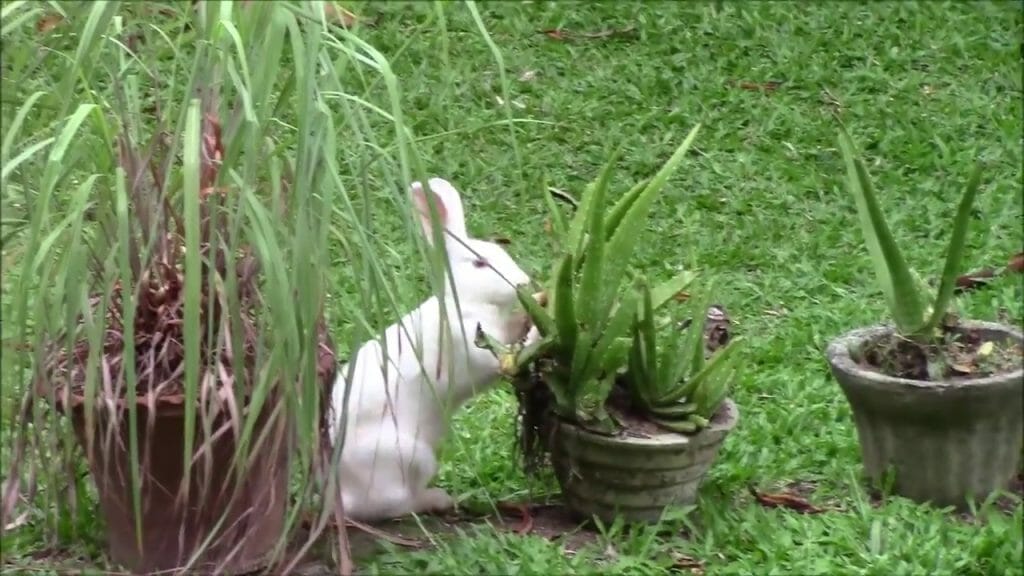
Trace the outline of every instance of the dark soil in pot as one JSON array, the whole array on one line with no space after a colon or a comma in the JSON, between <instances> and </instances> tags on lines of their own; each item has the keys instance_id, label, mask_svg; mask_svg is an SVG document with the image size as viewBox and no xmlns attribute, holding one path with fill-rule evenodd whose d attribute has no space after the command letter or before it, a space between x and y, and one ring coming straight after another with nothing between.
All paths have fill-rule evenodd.
<instances>
[{"instance_id":1,"label":"dark soil in pot","mask_svg":"<svg viewBox=\"0 0 1024 576\"><path fill-rule=\"evenodd\" d=\"M1024 359L1024 347L1018 342L991 339L983 330L959 325L958 321L952 320L941 327L942 337L936 345L925 345L906 339L893 331L865 341L860 350L853 353L860 366L899 378L936 381L943 380L981 378L1012 371L1020 368Z\"/></svg>"},{"instance_id":2,"label":"dark soil in pot","mask_svg":"<svg viewBox=\"0 0 1024 576\"><path fill-rule=\"evenodd\" d=\"M1020 353L1024 338L1019 330L999 324L963 321L956 328L948 327L949 338L932 353L941 352L944 363L952 369L948 377L936 379L935 360L929 378L910 378L893 376L876 366L871 354L892 349L891 344L900 341L891 327L881 326L855 330L831 342L826 353L832 371L852 409L867 476L878 485L884 483L887 472L893 471L893 492L917 501L965 509L970 499L981 501L997 490L1005 489L1019 470L1024 431L1024 374ZM891 353L882 359L898 357Z\"/></svg>"}]
</instances>

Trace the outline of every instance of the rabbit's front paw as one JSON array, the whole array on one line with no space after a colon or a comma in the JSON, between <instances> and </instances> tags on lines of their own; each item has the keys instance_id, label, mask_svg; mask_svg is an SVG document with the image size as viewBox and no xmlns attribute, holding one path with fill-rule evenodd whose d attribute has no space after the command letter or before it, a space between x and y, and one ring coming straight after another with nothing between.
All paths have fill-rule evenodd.
<instances>
[{"instance_id":1,"label":"rabbit's front paw","mask_svg":"<svg viewBox=\"0 0 1024 576\"><path fill-rule=\"evenodd\" d=\"M444 490L440 488L425 488L419 495L417 499L418 508L417 512L424 513L436 513L445 512L454 509L455 505L454 499Z\"/></svg>"}]
</instances>

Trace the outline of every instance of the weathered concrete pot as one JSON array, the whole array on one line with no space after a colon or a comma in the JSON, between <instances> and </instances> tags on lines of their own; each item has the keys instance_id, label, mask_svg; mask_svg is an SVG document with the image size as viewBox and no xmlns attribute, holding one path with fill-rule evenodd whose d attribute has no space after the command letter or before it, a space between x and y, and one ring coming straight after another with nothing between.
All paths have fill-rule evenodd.
<instances>
[{"instance_id":1,"label":"weathered concrete pot","mask_svg":"<svg viewBox=\"0 0 1024 576\"><path fill-rule=\"evenodd\" d=\"M985 378L931 382L892 377L864 368L854 358L865 342L893 333L890 326L876 326L852 331L831 342L827 349L828 362L852 409L867 476L877 483L881 481L889 465L895 472L893 492L919 502L929 502L942 506L966 507L969 498L982 500L994 491L1005 487L1018 470L1024 433L1024 369ZM1012 341L1024 342L1024 335L1009 326L985 322L962 322L965 328L977 330L986 338L998 342Z\"/></svg>"},{"instance_id":2,"label":"weathered concrete pot","mask_svg":"<svg viewBox=\"0 0 1024 576\"><path fill-rule=\"evenodd\" d=\"M738 408L731 399L727 399L707 428L692 436L665 432L645 439L623 435L612 437L591 433L565 421L559 421L551 442L551 459L566 505L579 516L586 518L595 516L605 522L612 522L618 515L631 522L658 522L666 506L695 504L700 483L716 457L726 437L739 420Z\"/></svg>"}]
</instances>

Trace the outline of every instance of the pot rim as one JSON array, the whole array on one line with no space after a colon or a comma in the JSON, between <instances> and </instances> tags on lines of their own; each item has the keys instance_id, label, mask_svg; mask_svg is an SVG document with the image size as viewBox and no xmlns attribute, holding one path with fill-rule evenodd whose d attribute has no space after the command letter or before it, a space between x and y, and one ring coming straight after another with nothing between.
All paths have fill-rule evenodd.
<instances>
[{"instance_id":1,"label":"pot rim","mask_svg":"<svg viewBox=\"0 0 1024 576\"><path fill-rule=\"evenodd\" d=\"M739 419L739 410L738 406L731 397L727 397L711 421L709 425L695 434L684 434L667 431L659 430L659 434L645 437L627 436L620 433L613 436L602 435L589 431L569 420L556 415L559 425L571 428L574 434L596 443L605 444L620 444L645 445L655 447L664 447L690 445L701 445L716 441L711 439L717 437L722 438L735 427ZM724 418L718 415L724 411Z\"/></svg>"},{"instance_id":2,"label":"pot rim","mask_svg":"<svg viewBox=\"0 0 1024 576\"><path fill-rule=\"evenodd\" d=\"M935 381L917 380L892 376L876 371L863 368L853 359L849 349L852 345L862 343L869 339L896 332L894 325L882 323L850 330L832 339L826 349L826 358L833 368L859 378L888 386L896 386L919 389L944 389L990 387L1006 386L1024 377L1024 366L1013 371L977 378L946 379ZM960 326L969 329L978 329L1002 333L1009 339L1024 344L1024 334L1014 326L1001 323L976 320L961 320Z\"/></svg>"}]
</instances>

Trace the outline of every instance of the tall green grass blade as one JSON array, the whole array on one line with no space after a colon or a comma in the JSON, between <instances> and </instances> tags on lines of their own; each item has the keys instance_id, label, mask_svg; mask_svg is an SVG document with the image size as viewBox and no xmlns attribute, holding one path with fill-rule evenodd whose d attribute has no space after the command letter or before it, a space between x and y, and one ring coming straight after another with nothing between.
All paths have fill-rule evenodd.
<instances>
[{"instance_id":1,"label":"tall green grass blade","mask_svg":"<svg viewBox=\"0 0 1024 576\"><path fill-rule=\"evenodd\" d=\"M200 251L200 175L201 105L199 99L192 99L189 103L182 147L183 161L183 194L182 198L185 241L184 274L185 402L184 409L184 477L189 478L191 471L195 444L196 412L199 393L201 362L201 336L200 315L202 304L202 257ZM190 482L184 482L179 488L182 498L188 499Z\"/></svg>"},{"instance_id":2,"label":"tall green grass blade","mask_svg":"<svg viewBox=\"0 0 1024 576\"><path fill-rule=\"evenodd\" d=\"M840 126L840 144L848 172L848 188L855 199L865 240L878 280L885 295L898 330L904 334L916 334L925 326L927 319L911 272L892 235L874 191L864 164L856 155L853 143L845 129Z\"/></svg>"},{"instance_id":3,"label":"tall green grass blade","mask_svg":"<svg viewBox=\"0 0 1024 576\"><path fill-rule=\"evenodd\" d=\"M122 365L127 407L131 496L137 549L142 550L143 537L142 518L141 470L139 464L138 410L136 388L137 382L135 344L135 327L133 321L128 321L122 326L124 344ZM118 168L116 176L118 227L118 264L123 318L134 319L136 303L135 292L135 279L132 267L131 246L132 229L128 193L125 185L127 176L123 169ZM112 427L118 424L107 424Z\"/></svg>"},{"instance_id":4,"label":"tall green grass blade","mask_svg":"<svg viewBox=\"0 0 1024 576\"><path fill-rule=\"evenodd\" d=\"M21 127L25 119L31 111L36 103L46 92L38 91L30 95L19 108L17 113L12 121L5 128L5 133L0 151L0 166L3 166L4 175L3 180L6 180L6 176L8 172L7 164L14 141L20 133Z\"/></svg>"}]
</instances>

